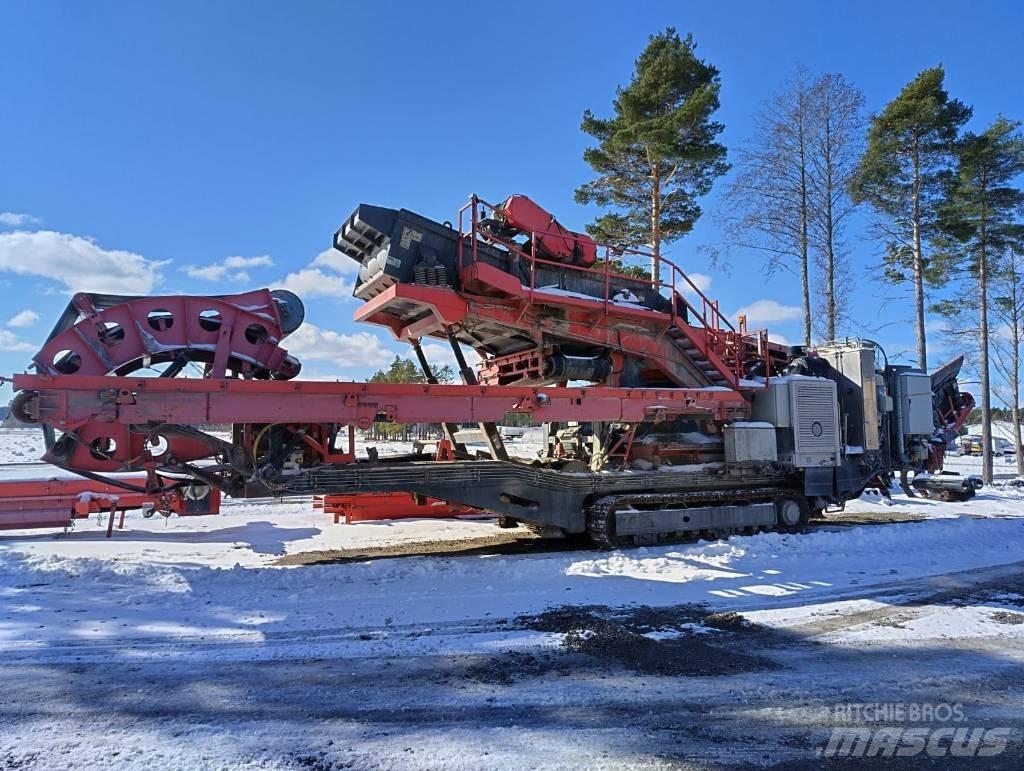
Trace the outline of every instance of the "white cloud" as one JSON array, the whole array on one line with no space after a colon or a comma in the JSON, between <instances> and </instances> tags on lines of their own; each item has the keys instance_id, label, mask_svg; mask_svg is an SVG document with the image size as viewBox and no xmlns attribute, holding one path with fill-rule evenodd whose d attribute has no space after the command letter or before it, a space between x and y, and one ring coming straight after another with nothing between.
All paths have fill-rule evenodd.
<instances>
[{"instance_id":1,"label":"white cloud","mask_svg":"<svg viewBox=\"0 0 1024 771\"><path fill-rule=\"evenodd\" d=\"M190 265L181 268L186 274L193 278L211 281L216 281L224 278L227 271L224 266L218 265L212 265L203 267Z\"/></svg>"},{"instance_id":2,"label":"white cloud","mask_svg":"<svg viewBox=\"0 0 1024 771\"><path fill-rule=\"evenodd\" d=\"M340 274L345 275L356 275L361 265L353 259L335 249L331 248L323 251L313 260L312 266L327 267Z\"/></svg>"},{"instance_id":3,"label":"white cloud","mask_svg":"<svg viewBox=\"0 0 1024 771\"><path fill-rule=\"evenodd\" d=\"M30 327L40 319L39 314L29 309L25 309L16 314L8 320L7 325L14 328Z\"/></svg>"},{"instance_id":4,"label":"white cloud","mask_svg":"<svg viewBox=\"0 0 1024 771\"><path fill-rule=\"evenodd\" d=\"M706 295L710 289L713 278L709 275L697 272L686 274L693 283L700 291ZM676 287L684 294L691 296L697 296L689 284L677 278L676 282Z\"/></svg>"},{"instance_id":5,"label":"white cloud","mask_svg":"<svg viewBox=\"0 0 1024 771\"><path fill-rule=\"evenodd\" d=\"M223 261L223 265L230 269L263 266L272 266L275 262L267 255L252 257L230 256Z\"/></svg>"},{"instance_id":6,"label":"white cloud","mask_svg":"<svg viewBox=\"0 0 1024 771\"><path fill-rule=\"evenodd\" d=\"M393 360L395 352L385 347L378 337L368 332L360 332L352 334L344 334L321 328L307 322L285 339L283 343L287 350L301 361L310 360L325 360L340 368L357 367L378 367L385 366Z\"/></svg>"},{"instance_id":7,"label":"white cloud","mask_svg":"<svg viewBox=\"0 0 1024 771\"><path fill-rule=\"evenodd\" d=\"M783 305L774 300L765 299L756 301L739 309L733 314L733 318L737 318L741 315L746 315L748 326L752 328L762 324L787 321L802 318L802 312L799 307Z\"/></svg>"},{"instance_id":8,"label":"white cloud","mask_svg":"<svg viewBox=\"0 0 1024 771\"><path fill-rule=\"evenodd\" d=\"M328 249L323 251L304 267L287 275L274 285L294 292L302 298L325 297L344 299L351 297L353 286L353 276L358 272L359 264L334 249Z\"/></svg>"},{"instance_id":9,"label":"white cloud","mask_svg":"<svg viewBox=\"0 0 1024 771\"><path fill-rule=\"evenodd\" d=\"M118 294L148 294L161 278L159 268L166 263L149 260L136 253L122 250L107 250L99 246L94 239L52 231L0 233L0 270L18 274L40 276L57 282L70 292L102 292Z\"/></svg>"},{"instance_id":10,"label":"white cloud","mask_svg":"<svg viewBox=\"0 0 1024 771\"><path fill-rule=\"evenodd\" d=\"M0 351L7 352L35 351L37 347L26 342L19 340L13 332L5 329L0 329Z\"/></svg>"},{"instance_id":11,"label":"white cloud","mask_svg":"<svg viewBox=\"0 0 1024 771\"><path fill-rule=\"evenodd\" d=\"M0 212L0 224L8 226L19 227L39 223L39 219L31 215L21 213L9 212Z\"/></svg>"},{"instance_id":12,"label":"white cloud","mask_svg":"<svg viewBox=\"0 0 1024 771\"><path fill-rule=\"evenodd\" d=\"M927 333L942 333L954 331L953 327L950 319L939 317L941 318L930 319L926 320L925 329Z\"/></svg>"},{"instance_id":13,"label":"white cloud","mask_svg":"<svg viewBox=\"0 0 1024 771\"><path fill-rule=\"evenodd\" d=\"M457 382L462 382L458 375L458 366L450 345L437 342L430 342L422 341L422 348L428 361L431 365L439 367L445 365L450 365L456 374ZM471 368L475 371L477 364L481 361L481 357L473 349L463 345L461 346L464 357ZM414 354L410 348L407 358L414 358Z\"/></svg>"},{"instance_id":14,"label":"white cloud","mask_svg":"<svg viewBox=\"0 0 1024 771\"><path fill-rule=\"evenodd\" d=\"M339 275L327 273L316 267L306 267L296 272L290 273L275 285L295 293L301 298L322 297L349 298L353 288L351 279Z\"/></svg>"},{"instance_id":15,"label":"white cloud","mask_svg":"<svg viewBox=\"0 0 1024 771\"><path fill-rule=\"evenodd\" d=\"M786 336L769 331L769 340L770 342L789 347L793 345L793 344Z\"/></svg>"},{"instance_id":16,"label":"white cloud","mask_svg":"<svg viewBox=\"0 0 1024 771\"><path fill-rule=\"evenodd\" d=\"M250 274L244 269L253 267L270 266L274 264L272 259L266 255L253 257L230 256L219 262L204 266L189 265L182 268L185 273L191 277L209 281L221 281L226 280L236 283L245 283L251 280Z\"/></svg>"},{"instance_id":17,"label":"white cloud","mask_svg":"<svg viewBox=\"0 0 1024 771\"><path fill-rule=\"evenodd\" d=\"M304 363L299 378L304 381L326 382L353 381L352 375L340 373L329 369L323 370L315 367L311 367Z\"/></svg>"},{"instance_id":18,"label":"white cloud","mask_svg":"<svg viewBox=\"0 0 1024 771\"><path fill-rule=\"evenodd\" d=\"M416 361L412 348L401 344L398 350L388 348L375 334L368 332L345 334L322 328L307 322L284 340L283 346L305 364L309 362L327 362L322 367L305 365L301 375L302 379L330 381L349 379L351 375L338 374L336 370L359 368L379 369L388 366L396 355ZM428 361L435 367L450 366L456 374L455 382L460 383L456 361L450 347L444 343L423 341L423 348ZM474 350L463 346L463 353L470 366L475 369L480 358Z\"/></svg>"}]
</instances>

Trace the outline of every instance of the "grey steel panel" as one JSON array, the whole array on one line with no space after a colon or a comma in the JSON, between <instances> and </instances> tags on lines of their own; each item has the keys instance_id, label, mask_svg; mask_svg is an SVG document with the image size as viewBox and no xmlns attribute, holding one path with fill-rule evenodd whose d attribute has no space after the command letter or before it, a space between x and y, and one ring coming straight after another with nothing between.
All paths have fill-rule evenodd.
<instances>
[{"instance_id":1,"label":"grey steel panel","mask_svg":"<svg viewBox=\"0 0 1024 771\"><path fill-rule=\"evenodd\" d=\"M752 526L765 526L774 525L776 521L775 506L771 503L763 503L743 506L715 506L649 511L620 511L615 513L615 531L617 535L635 535L671 531L681 531Z\"/></svg>"}]
</instances>

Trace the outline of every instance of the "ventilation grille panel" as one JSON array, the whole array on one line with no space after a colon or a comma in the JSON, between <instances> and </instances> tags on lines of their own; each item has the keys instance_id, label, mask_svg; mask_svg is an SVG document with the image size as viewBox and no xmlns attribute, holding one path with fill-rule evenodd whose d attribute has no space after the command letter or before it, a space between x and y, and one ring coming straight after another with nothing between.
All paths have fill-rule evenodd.
<instances>
[{"instance_id":1,"label":"ventilation grille panel","mask_svg":"<svg viewBox=\"0 0 1024 771\"><path fill-rule=\"evenodd\" d=\"M798 453L834 453L838 451L839 445L837 409L835 385L832 381L821 380L817 381L792 382L791 387L791 405L795 442L795 448Z\"/></svg>"}]
</instances>

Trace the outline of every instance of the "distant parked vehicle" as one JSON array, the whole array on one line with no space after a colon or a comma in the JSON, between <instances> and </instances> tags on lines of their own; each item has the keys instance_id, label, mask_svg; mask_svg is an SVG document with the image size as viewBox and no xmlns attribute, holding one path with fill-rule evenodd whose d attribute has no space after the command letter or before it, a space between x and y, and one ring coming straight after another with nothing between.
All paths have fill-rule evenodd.
<instances>
[{"instance_id":1,"label":"distant parked vehicle","mask_svg":"<svg viewBox=\"0 0 1024 771\"><path fill-rule=\"evenodd\" d=\"M960 447L962 454L974 456L980 456L982 453L982 437L978 435L968 435L961 438L961 443ZM992 437L992 441L993 455L1000 457L1007 455L1016 455L1013 443L1000 437Z\"/></svg>"}]
</instances>

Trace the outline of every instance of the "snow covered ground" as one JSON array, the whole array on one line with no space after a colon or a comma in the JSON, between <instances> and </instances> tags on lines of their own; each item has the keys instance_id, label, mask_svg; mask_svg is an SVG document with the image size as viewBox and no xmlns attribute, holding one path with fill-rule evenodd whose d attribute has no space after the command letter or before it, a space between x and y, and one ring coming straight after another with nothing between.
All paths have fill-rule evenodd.
<instances>
[{"instance_id":1,"label":"snow covered ground","mask_svg":"<svg viewBox=\"0 0 1024 771\"><path fill-rule=\"evenodd\" d=\"M41 431L35 429L15 428L0 428L0 464L24 463L36 461L44 452L43 437Z\"/></svg>"},{"instance_id":2,"label":"snow covered ground","mask_svg":"<svg viewBox=\"0 0 1024 771\"><path fill-rule=\"evenodd\" d=\"M407 521L337 525L306 501L226 502L219 517L130 519L109 541L94 521L80 521L70 534L34 531L0 533L0 768L501 768L773 766L816 768L843 705L868 703L960 703L968 726L1009 729L1011 741L990 767L1020 768L1024 698L1024 491L1004 485L961 505L906 499L857 501L844 514L801 534L769 534L621 552L474 549L463 553L297 565L296 555L436 541L473 541L499 532L489 520ZM912 517L922 521L853 526L850 520ZM926 760L955 767L963 759L945 756Z\"/></svg>"}]
</instances>

